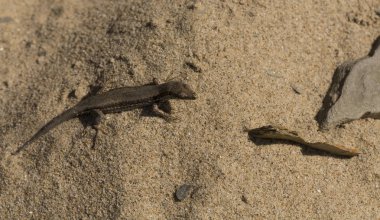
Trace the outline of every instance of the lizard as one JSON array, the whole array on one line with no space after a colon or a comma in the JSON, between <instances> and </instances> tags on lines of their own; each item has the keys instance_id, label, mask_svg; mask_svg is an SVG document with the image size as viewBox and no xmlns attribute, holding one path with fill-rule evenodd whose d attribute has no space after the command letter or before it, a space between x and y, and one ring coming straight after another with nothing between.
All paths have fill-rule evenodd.
<instances>
[{"instance_id":1,"label":"lizard","mask_svg":"<svg viewBox=\"0 0 380 220\"><path fill-rule=\"evenodd\" d=\"M147 85L130 87L123 87L112 89L106 92L86 97L80 101L74 106L66 110L52 119L39 130L27 141L14 152L11 154L16 155L37 139L45 134L60 124L66 121L80 116L85 114L92 113L96 116L94 124L96 129L104 114L115 113L151 106L153 106L153 111L159 116L168 121L173 119L170 114L159 109L159 104L163 103L168 104L169 99L177 99L192 100L196 99L196 94L189 85L179 81L171 81L160 84L157 79L153 79L153 83Z\"/></svg>"}]
</instances>

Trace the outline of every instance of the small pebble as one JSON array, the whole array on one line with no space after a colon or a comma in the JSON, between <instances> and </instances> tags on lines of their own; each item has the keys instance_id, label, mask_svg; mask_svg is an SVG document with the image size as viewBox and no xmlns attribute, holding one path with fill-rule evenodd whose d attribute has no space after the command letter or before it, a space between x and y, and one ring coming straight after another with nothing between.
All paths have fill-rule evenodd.
<instances>
[{"instance_id":1,"label":"small pebble","mask_svg":"<svg viewBox=\"0 0 380 220\"><path fill-rule=\"evenodd\" d=\"M52 12L55 16L59 17L63 14L64 10L65 9L61 6L55 6L57 7L53 7L51 10Z\"/></svg>"},{"instance_id":2,"label":"small pebble","mask_svg":"<svg viewBox=\"0 0 380 220\"><path fill-rule=\"evenodd\" d=\"M0 23L10 23L14 21L12 17L6 16L4 17L0 17Z\"/></svg>"},{"instance_id":3,"label":"small pebble","mask_svg":"<svg viewBox=\"0 0 380 220\"><path fill-rule=\"evenodd\" d=\"M44 56L48 55L47 54L47 52L43 47L39 47L38 50L37 54L39 57Z\"/></svg>"},{"instance_id":4,"label":"small pebble","mask_svg":"<svg viewBox=\"0 0 380 220\"><path fill-rule=\"evenodd\" d=\"M301 94L302 93L302 89L298 86L294 84L292 84L290 85L293 91L297 94Z\"/></svg>"},{"instance_id":5,"label":"small pebble","mask_svg":"<svg viewBox=\"0 0 380 220\"><path fill-rule=\"evenodd\" d=\"M375 10L376 15L380 16L380 8L379 8Z\"/></svg>"},{"instance_id":6,"label":"small pebble","mask_svg":"<svg viewBox=\"0 0 380 220\"><path fill-rule=\"evenodd\" d=\"M193 71L197 73L201 73L202 71L202 69L197 65L193 62L185 62L185 66L189 68Z\"/></svg>"},{"instance_id":7,"label":"small pebble","mask_svg":"<svg viewBox=\"0 0 380 220\"><path fill-rule=\"evenodd\" d=\"M3 81L3 84L5 88L9 88L9 84L8 81Z\"/></svg>"},{"instance_id":8,"label":"small pebble","mask_svg":"<svg viewBox=\"0 0 380 220\"><path fill-rule=\"evenodd\" d=\"M158 27L158 22L155 20L151 20L147 22L145 26L148 28L154 29Z\"/></svg>"},{"instance_id":9,"label":"small pebble","mask_svg":"<svg viewBox=\"0 0 380 220\"><path fill-rule=\"evenodd\" d=\"M380 180L380 167L376 166L378 167L375 167L374 173L375 177L379 178Z\"/></svg>"},{"instance_id":10,"label":"small pebble","mask_svg":"<svg viewBox=\"0 0 380 220\"><path fill-rule=\"evenodd\" d=\"M188 197L189 194L193 187L192 185L185 184L181 185L177 190L176 189L175 196L178 201L181 201Z\"/></svg>"},{"instance_id":11,"label":"small pebble","mask_svg":"<svg viewBox=\"0 0 380 220\"><path fill-rule=\"evenodd\" d=\"M202 8L202 3L199 1L195 1L197 2L193 2L193 3L188 5L187 8L193 10L199 9L198 10Z\"/></svg>"},{"instance_id":12,"label":"small pebble","mask_svg":"<svg viewBox=\"0 0 380 220\"><path fill-rule=\"evenodd\" d=\"M33 43L34 42L28 41L25 43L25 47L27 48L31 48Z\"/></svg>"},{"instance_id":13,"label":"small pebble","mask_svg":"<svg viewBox=\"0 0 380 220\"><path fill-rule=\"evenodd\" d=\"M80 83L74 91L73 89L74 93L74 96L77 98L82 98L86 96L89 92L89 87L84 83Z\"/></svg>"},{"instance_id":14,"label":"small pebble","mask_svg":"<svg viewBox=\"0 0 380 220\"><path fill-rule=\"evenodd\" d=\"M43 64L46 60L44 56L40 56L42 57L38 57L36 61L38 65L39 64Z\"/></svg>"},{"instance_id":15,"label":"small pebble","mask_svg":"<svg viewBox=\"0 0 380 220\"><path fill-rule=\"evenodd\" d=\"M285 78L279 73L274 72L276 71L270 70L266 70L265 73L270 76L272 77L279 78Z\"/></svg>"},{"instance_id":16,"label":"small pebble","mask_svg":"<svg viewBox=\"0 0 380 220\"><path fill-rule=\"evenodd\" d=\"M81 61L77 61L75 62L70 66L75 69L76 68L80 68L82 66L82 62Z\"/></svg>"},{"instance_id":17,"label":"small pebble","mask_svg":"<svg viewBox=\"0 0 380 220\"><path fill-rule=\"evenodd\" d=\"M241 199L244 203L248 204L248 200L246 196L244 195L242 195Z\"/></svg>"},{"instance_id":18,"label":"small pebble","mask_svg":"<svg viewBox=\"0 0 380 220\"><path fill-rule=\"evenodd\" d=\"M68 95L69 98L72 98L77 99L78 98L76 94L76 90L72 90Z\"/></svg>"}]
</instances>

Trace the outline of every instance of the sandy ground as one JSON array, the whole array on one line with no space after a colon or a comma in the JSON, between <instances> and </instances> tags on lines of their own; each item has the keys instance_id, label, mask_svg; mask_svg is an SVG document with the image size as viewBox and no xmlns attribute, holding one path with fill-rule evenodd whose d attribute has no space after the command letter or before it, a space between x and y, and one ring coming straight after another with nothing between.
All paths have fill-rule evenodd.
<instances>
[{"instance_id":1,"label":"sandy ground","mask_svg":"<svg viewBox=\"0 0 380 220\"><path fill-rule=\"evenodd\" d=\"M379 0L311 1L185 1L20 0L14 1L0 0L0 216L4 219L289 219L380 219L380 121L371 119L359 120L326 132L320 132L314 118L321 106L336 66L344 61L366 55L373 41L380 33L380 18L374 11L380 8ZM9 155L51 118L78 102L88 92L91 85L102 82L106 90L122 86L141 85L150 82L154 76L164 81L173 78L187 82L197 91L198 99L194 101L173 101L174 115L180 119L169 124L160 118L143 116L139 110L110 115L100 124L107 133L100 134L95 141L95 148L91 148L95 131L75 119L64 123L40 139L19 155ZM363 154L351 159L345 159L295 145L266 142L258 146L249 139L243 127L254 128L269 124L279 125L298 131L310 141L325 141L358 147ZM191 196L180 202L175 200L173 195L177 187L185 183L196 187Z\"/></svg>"}]
</instances>

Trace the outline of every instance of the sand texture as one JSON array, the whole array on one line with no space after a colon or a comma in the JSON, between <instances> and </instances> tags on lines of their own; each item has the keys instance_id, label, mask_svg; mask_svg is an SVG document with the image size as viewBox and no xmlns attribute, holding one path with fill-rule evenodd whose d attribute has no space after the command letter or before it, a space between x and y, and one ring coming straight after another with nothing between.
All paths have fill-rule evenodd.
<instances>
[{"instance_id":1,"label":"sand texture","mask_svg":"<svg viewBox=\"0 0 380 220\"><path fill-rule=\"evenodd\" d=\"M319 131L315 118L321 106L337 66L348 60L354 60L367 55L372 43L380 34L379 0L316 1L274 0L187 1L47 0L0 0L0 219L380 219L380 119L360 119L326 131ZM89 92L91 86L104 85L104 91L123 86L144 85L155 77L163 81L173 79L187 82L197 93L199 99L192 101L176 100L171 102L176 121L169 123L159 117L151 117L140 110L108 115L100 124L104 131L94 140L95 131L78 118L65 122L38 140L17 156L10 155L49 120L75 104ZM281 143L264 140L260 143L252 142L244 128L256 128L270 124L296 130L308 142L324 142L356 147L362 154L349 159L287 143ZM189 193L179 187L185 184L191 186Z\"/></svg>"}]
</instances>

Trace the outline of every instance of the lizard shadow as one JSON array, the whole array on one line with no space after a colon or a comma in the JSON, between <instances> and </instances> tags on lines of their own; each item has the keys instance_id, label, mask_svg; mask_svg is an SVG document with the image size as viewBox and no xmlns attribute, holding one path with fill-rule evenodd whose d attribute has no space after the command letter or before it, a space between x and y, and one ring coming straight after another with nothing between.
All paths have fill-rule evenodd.
<instances>
[{"instance_id":1,"label":"lizard shadow","mask_svg":"<svg viewBox=\"0 0 380 220\"><path fill-rule=\"evenodd\" d=\"M97 126L100 122L101 119L100 119L98 114L94 112L88 112L88 113L78 116L80 122L84 128L91 127L97 131L93 138L93 141L92 148L94 148L95 144L98 134L98 130ZM142 112L141 110L140 116L145 117L160 117L160 115L154 110L153 106L149 106L145 107L142 107ZM169 102L167 101L168 102L163 102L158 104L158 108L166 113L170 114L172 112L172 108Z\"/></svg>"},{"instance_id":2,"label":"lizard shadow","mask_svg":"<svg viewBox=\"0 0 380 220\"><path fill-rule=\"evenodd\" d=\"M97 137L98 137L99 129L97 126L99 124L100 120L99 115L93 112L88 112L88 113L78 116L80 122L84 128L91 127L96 130L96 132L92 139L92 144L91 148L95 148ZM140 116L145 117L160 117L160 115L155 112L153 108L153 106L146 106L148 107L143 107ZM158 108L166 113L171 113L171 108L170 103L159 103Z\"/></svg>"},{"instance_id":3,"label":"lizard shadow","mask_svg":"<svg viewBox=\"0 0 380 220\"><path fill-rule=\"evenodd\" d=\"M92 138L92 143L91 148L94 149L96 144L96 142L98 135L98 128L96 128L96 125L100 123L99 122L98 116L91 112L78 116L79 121L80 121L84 128L90 127L96 130L96 132L94 136Z\"/></svg>"},{"instance_id":4,"label":"lizard shadow","mask_svg":"<svg viewBox=\"0 0 380 220\"><path fill-rule=\"evenodd\" d=\"M349 159L349 157L334 154L320 150L311 148L301 144L286 140L272 139L266 139L254 137L248 133L248 139L258 146L266 146L278 144L283 144L297 146L301 147L301 153L306 156L315 156L332 157L342 159Z\"/></svg>"},{"instance_id":5,"label":"lizard shadow","mask_svg":"<svg viewBox=\"0 0 380 220\"><path fill-rule=\"evenodd\" d=\"M88 112L88 113L78 116L79 119L81 123L84 127L92 127L96 126L99 122L98 116L97 114L92 112ZM153 108L153 106L146 106L148 107L143 107L141 108L142 110L140 114L140 116L147 117L160 117L160 115L155 112ZM166 113L168 113L170 114L172 110L170 103L160 103L158 106L158 108Z\"/></svg>"},{"instance_id":6,"label":"lizard shadow","mask_svg":"<svg viewBox=\"0 0 380 220\"><path fill-rule=\"evenodd\" d=\"M82 125L86 128L90 126L93 127L98 123L99 123L99 115L98 115L93 112L89 112L78 116L79 119ZM84 96L80 101L81 101L91 96L93 96L97 94L102 90L103 86L99 85L90 85L90 90L87 95Z\"/></svg>"}]
</instances>

